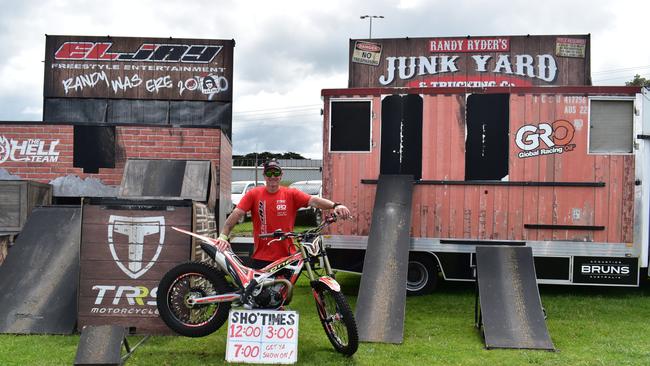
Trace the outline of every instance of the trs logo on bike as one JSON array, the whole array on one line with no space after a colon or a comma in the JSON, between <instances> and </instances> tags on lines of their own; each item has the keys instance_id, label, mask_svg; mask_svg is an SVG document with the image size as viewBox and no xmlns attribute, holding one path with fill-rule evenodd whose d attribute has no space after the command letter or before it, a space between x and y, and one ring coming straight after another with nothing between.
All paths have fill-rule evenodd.
<instances>
[{"instance_id":1,"label":"trs logo on bike","mask_svg":"<svg viewBox=\"0 0 650 366\"><path fill-rule=\"evenodd\" d=\"M575 134L575 128L569 121L563 120L555 120L552 124L544 123L539 123L537 126L533 125L523 125L517 132L515 138L515 143L520 149L525 150L518 153L518 158L524 158L552 154L561 154L566 151L571 151L575 148L576 144L570 144ZM548 148L539 148L542 142Z\"/></svg>"},{"instance_id":2,"label":"trs logo on bike","mask_svg":"<svg viewBox=\"0 0 650 366\"><path fill-rule=\"evenodd\" d=\"M165 220L164 216L149 217L131 217L112 215L109 218L108 231L108 243L113 258L120 269L132 279L137 279L145 273L154 265L160 254L164 243L165 235ZM147 250L148 253L154 252L148 261L144 259L145 251L145 236L153 235L159 233L159 239L155 250ZM125 235L128 237L128 257L126 261L117 254L126 253L126 250L119 250L120 246L115 241L114 233Z\"/></svg>"}]
</instances>

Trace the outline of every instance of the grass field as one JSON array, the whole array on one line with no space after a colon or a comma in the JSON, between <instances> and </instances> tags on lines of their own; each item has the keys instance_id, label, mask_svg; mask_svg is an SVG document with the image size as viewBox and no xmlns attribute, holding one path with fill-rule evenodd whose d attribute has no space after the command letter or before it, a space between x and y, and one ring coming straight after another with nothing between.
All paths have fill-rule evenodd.
<instances>
[{"instance_id":1,"label":"grass field","mask_svg":"<svg viewBox=\"0 0 650 366\"><path fill-rule=\"evenodd\" d=\"M404 343L400 345L362 343L357 353L351 358L342 357L332 349L319 323L307 282L300 280L290 308L300 313L298 364L331 365L579 365L650 365L650 286L646 283L640 288L608 288L553 286L541 286L541 297L548 315L547 323L551 337L558 351L485 350L482 338L474 327L474 286L469 283L442 283L438 291L432 295L407 298ZM208 337L196 339L177 337L152 337L127 361L127 365L212 365L225 364L225 327ZM69 365L73 363L79 336L24 336L0 335L0 365ZM351 304L355 303L360 279L358 275L340 273L338 277ZM130 337L130 344L135 344L140 337Z\"/></svg>"}]
</instances>

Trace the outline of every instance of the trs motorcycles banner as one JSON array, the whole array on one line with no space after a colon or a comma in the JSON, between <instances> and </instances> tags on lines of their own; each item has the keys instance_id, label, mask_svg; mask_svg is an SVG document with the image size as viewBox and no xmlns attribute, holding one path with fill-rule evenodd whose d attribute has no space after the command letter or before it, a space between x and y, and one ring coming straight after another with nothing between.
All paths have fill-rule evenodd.
<instances>
[{"instance_id":1,"label":"trs motorcycles banner","mask_svg":"<svg viewBox=\"0 0 650 366\"><path fill-rule=\"evenodd\" d=\"M134 328L138 333L157 334L167 334L172 332L159 318L156 301L158 284L165 273L177 264L187 261L190 256L190 242L171 228L173 226L189 229L191 221L191 207L154 206L146 206L145 201L130 205L125 201L104 206L98 205L85 205L83 212L79 295L78 324L79 330L85 325L114 324Z\"/></svg>"},{"instance_id":2,"label":"trs motorcycles banner","mask_svg":"<svg viewBox=\"0 0 650 366\"><path fill-rule=\"evenodd\" d=\"M212 40L114 37L58 36L46 36L46 49L44 94L45 98L100 98L217 101L232 101L233 40Z\"/></svg>"},{"instance_id":3,"label":"trs motorcycles banner","mask_svg":"<svg viewBox=\"0 0 650 366\"><path fill-rule=\"evenodd\" d=\"M472 88L550 85L590 85L589 35L564 35L562 36L509 36L421 38L350 40L349 79L349 87L466 87Z\"/></svg>"}]
</instances>

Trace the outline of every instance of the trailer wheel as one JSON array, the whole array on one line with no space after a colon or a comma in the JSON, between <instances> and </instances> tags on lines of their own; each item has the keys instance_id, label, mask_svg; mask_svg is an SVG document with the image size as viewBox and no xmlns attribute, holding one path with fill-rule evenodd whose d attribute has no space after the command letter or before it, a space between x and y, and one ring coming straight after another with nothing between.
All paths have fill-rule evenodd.
<instances>
[{"instance_id":1,"label":"trailer wheel","mask_svg":"<svg viewBox=\"0 0 650 366\"><path fill-rule=\"evenodd\" d=\"M409 259L407 277L407 295L411 296L424 295L432 293L438 285L438 267L436 262L430 255L422 254L415 254L413 253L409 255Z\"/></svg>"}]
</instances>

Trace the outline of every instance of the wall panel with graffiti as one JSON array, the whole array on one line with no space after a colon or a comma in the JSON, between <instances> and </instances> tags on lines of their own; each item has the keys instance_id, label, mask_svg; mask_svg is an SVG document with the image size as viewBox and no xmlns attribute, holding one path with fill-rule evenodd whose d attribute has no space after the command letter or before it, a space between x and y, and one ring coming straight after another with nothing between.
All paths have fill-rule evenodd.
<instances>
[{"instance_id":1,"label":"wall panel with graffiti","mask_svg":"<svg viewBox=\"0 0 650 366\"><path fill-rule=\"evenodd\" d=\"M234 40L206 40L116 37L60 36L46 36L46 50L44 96L48 98L95 98L206 101L232 101L233 52Z\"/></svg>"}]
</instances>

